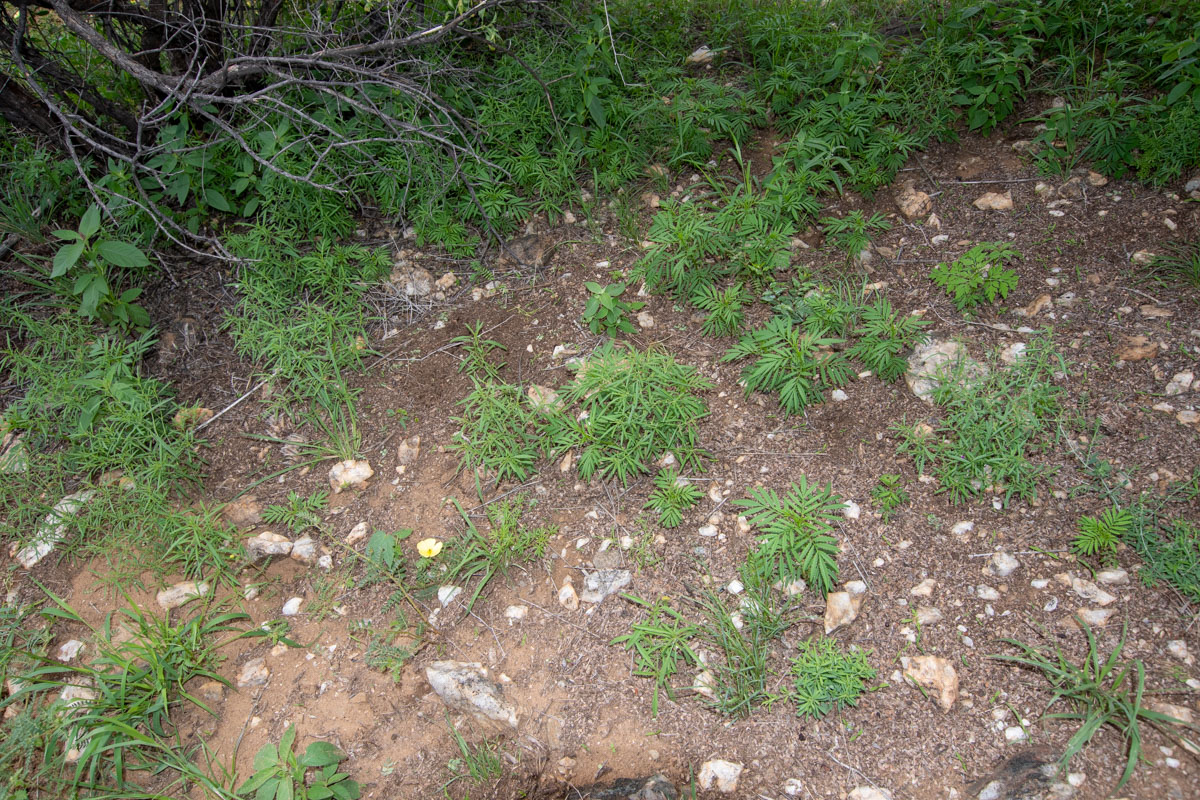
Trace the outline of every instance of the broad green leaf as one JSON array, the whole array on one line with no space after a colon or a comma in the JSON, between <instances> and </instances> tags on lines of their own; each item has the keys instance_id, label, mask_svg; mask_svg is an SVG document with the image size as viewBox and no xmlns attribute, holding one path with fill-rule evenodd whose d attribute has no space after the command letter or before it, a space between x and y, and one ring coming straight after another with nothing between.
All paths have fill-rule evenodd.
<instances>
[{"instance_id":1,"label":"broad green leaf","mask_svg":"<svg viewBox=\"0 0 1200 800\"><path fill-rule=\"evenodd\" d=\"M51 277L56 278L65 274L77 263L84 250L85 242L79 240L72 244L65 245L58 250L53 259Z\"/></svg>"},{"instance_id":2,"label":"broad green leaf","mask_svg":"<svg viewBox=\"0 0 1200 800\"><path fill-rule=\"evenodd\" d=\"M345 759L345 755L333 744L323 741L315 741L309 745L299 762L307 767L322 767L337 763Z\"/></svg>"},{"instance_id":3,"label":"broad green leaf","mask_svg":"<svg viewBox=\"0 0 1200 800\"><path fill-rule=\"evenodd\" d=\"M231 205L222 193L214 189L205 189L205 196L207 204L211 207L223 212L229 213L233 210Z\"/></svg>"},{"instance_id":4,"label":"broad green leaf","mask_svg":"<svg viewBox=\"0 0 1200 800\"><path fill-rule=\"evenodd\" d=\"M101 257L113 265L124 268L138 268L148 266L150 262L143 252L131 243L115 240L103 241L97 245L97 251Z\"/></svg>"},{"instance_id":5,"label":"broad green leaf","mask_svg":"<svg viewBox=\"0 0 1200 800\"><path fill-rule=\"evenodd\" d=\"M99 230L101 219L100 209L97 205L93 204L87 210L81 218L78 230L79 234L85 238L90 238Z\"/></svg>"}]
</instances>

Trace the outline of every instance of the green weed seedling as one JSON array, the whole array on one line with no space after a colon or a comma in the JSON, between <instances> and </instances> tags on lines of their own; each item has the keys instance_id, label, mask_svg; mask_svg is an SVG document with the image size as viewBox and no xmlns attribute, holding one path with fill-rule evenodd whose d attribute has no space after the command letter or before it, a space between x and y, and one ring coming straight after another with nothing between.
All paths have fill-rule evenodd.
<instances>
[{"instance_id":1,"label":"green weed seedling","mask_svg":"<svg viewBox=\"0 0 1200 800\"><path fill-rule=\"evenodd\" d=\"M867 662L868 653L858 649L844 652L833 638L806 639L799 643L797 655L791 659L792 687L789 697L796 707L798 716L820 719L829 713L847 706L856 706L859 698L877 673Z\"/></svg>"},{"instance_id":2,"label":"green weed seedling","mask_svg":"<svg viewBox=\"0 0 1200 800\"><path fill-rule=\"evenodd\" d=\"M507 347L498 341L484 338L483 322L478 320L472 325L467 325L468 333L451 339L451 344L463 347L464 355L458 367L458 372L465 372L478 381L498 381L500 371L506 364L502 362L494 365L489 357L496 351L506 351Z\"/></svg>"},{"instance_id":3,"label":"green weed seedling","mask_svg":"<svg viewBox=\"0 0 1200 800\"><path fill-rule=\"evenodd\" d=\"M150 266L150 261L142 251L130 242L109 238L101 234L101 207L93 205L85 211L76 230L55 230L52 235L64 242L54 255L48 277L61 295L74 299L78 314L88 320L96 319L108 324L145 329L152 324L146 311L134 302L142 293L142 288L131 288L119 293L113 284L118 279L113 270L142 270Z\"/></svg>"},{"instance_id":4,"label":"green weed seedling","mask_svg":"<svg viewBox=\"0 0 1200 800\"><path fill-rule=\"evenodd\" d=\"M590 294L583 313L583 321L594 334L612 335L618 331L628 334L636 331L629 320L629 314L641 308L646 304L639 302L627 303L619 299L626 289L625 283L612 283L604 286L588 280L584 285Z\"/></svg>"},{"instance_id":5,"label":"green weed seedling","mask_svg":"<svg viewBox=\"0 0 1200 800\"><path fill-rule=\"evenodd\" d=\"M445 581L456 581L464 585L478 577L478 581L465 606L470 611L490 581L497 575L508 576L509 569L515 564L536 560L543 555L548 541L557 531L557 526L524 527L521 523L522 517L532 505L524 494L491 504L487 511L489 528L482 533L455 499L454 503L466 526L465 531L450 543L442 557L448 564Z\"/></svg>"},{"instance_id":6,"label":"green weed seedling","mask_svg":"<svg viewBox=\"0 0 1200 800\"><path fill-rule=\"evenodd\" d=\"M649 497L644 507L657 511L659 515L659 524L665 528L674 528L680 524L683 512L692 507L705 495L686 479L681 477L675 468L661 470L654 478L655 489Z\"/></svg>"},{"instance_id":7,"label":"green weed seedling","mask_svg":"<svg viewBox=\"0 0 1200 800\"><path fill-rule=\"evenodd\" d=\"M836 585L839 573L836 557L839 552L838 540L832 535L832 524L842 510L842 499L833 493L830 485L823 487L808 483L806 476L801 475L798 484L793 484L789 492L782 497L773 490L765 488L750 488L747 499L734 500L734 505L745 508L750 524L759 530L758 541L747 562L747 567L755 572L771 574L785 585L801 578L823 596Z\"/></svg>"},{"instance_id":8,"label":"green weed seedling","mask_svg":"<svg viewBox=\"0 0 1200 800\"><path fill-rule=\"evenodd\" d=\"M297 534L308 528L322 529L323 523L320 513L328 505L328 491L318 491L307 497L290 490L285 504L268 505L262 512L263 520L269 523L284 525L293 534Z\"/></svg>"},{"instance_id":9,"label":"green weed seedling","mask_svg":"<svg viewBox=\"0 0 1200 800\"><path fill-rule=\"evenodd\" d=\"M448 798L448 788L457 780L466 780L474 785L496 780L503 775L503 762L500 757L498 741L486 739L476 745L470 745L447 717L447 724L461 756L450 759L447 764L447 768L454 776L442 787Z\"/></svg>"},{"instance_id":10,"label":"green weed seedling","mask_svg":"<svg viewBox=\"0 0 1200 800\"><path fill-rule=\"evenodd\" d=\"M903 476L892 473L885 473L880 475L876 486L872 489L871 496L881 514L884 523L888 523L894 511L909 501L911 497L904 487Z\"/></svg>"},{"instance_id":11,"label":"green weed seedling","mask_svg":"<svg viewBox=\"0 0 1200 800\"><path fill-rule=\"evenodd\" d=\"M1118 791L1129 781L1143 756L1142 722L1147 723L1171 739L1179 739L1168 726L1185 725L1181 720L1147 708L1144 702L1147 694L1145 668L1141 660L1120 661L1126 639L1127 623L1123 628L1120 638L1111 651L1105 655L1091 627L1077 619L1087 638L1087 653L1079 663L1072 662L1057 644L1053 649L1036 647L1014 639L1001 640L1019 651L1017 655L995 655L990 658L1024 667L1040 674L1051 684L1052 696L1045 710L1064 704L1069 710L1044 715L1045 719L1079 722L1080 726L1067 743L1059 764L1065 772L1073 757L1086 747L1100 730L1107 727L1115 730L1122 739L1125 753L1125 767L1114 791ZM1187 725L1193 732L1200 731L1195 725Z\"/></svg>"},{"instance_id":12,"label":"green weed seedling","mask_svg":"<svg viewBox=\"0 0 1200 800\"><path fill-rule=\"evenodd\" d=\"M559 392L566 409L577 405L587 416L566 410L546 416L546 433L552 454L559 455L575 448L578 453L578 471L585 480L595 475L618 479L625 485L631 477L648 472L650 463L670 451L682 468L699 469L707 454L697 446L698 422L709 413L706 404L697 394L712 388L712 384L698 375L695 368L678 363L669 353L654 349L643 351L630 346L617 345L610 341L590 356L573 381Z\"/></svg>"},{"instance_id":13,"label":"green weed seedling","mask_svg":"<svg viewBox=\"0 0 1200 800\"><path fill-rule=\"evenodd\" d=\"M743 306L747 300L741 284L737 284L722 290L710 285L700 287L691 298L693 304L699 309L709 312L702 327L703 332L710 336L732 336L740 330L743 319Z\"/></svg>"},{"instance_id":14,"label":"green weed seedling","mask_svg":"<svg viewBox=\"0 0 1200 800\"><path fill-rule=\"evenodd\" d=\"M1083 516L1078 523L1079 530L1072 542L1072 550L1083 556L1093 556L1100 555L1110 557L1115 554L1117 546L1133 527L1133 518L1128 510L1113 507L1106 510L1097 517Z\"/></svg>"},{"instance_id":15,"label":"green weed seedling","mask_svg":"<svg viewBox=\"0 0 1200 800\"><path fill-rule=\"evenodd\" d=\"M652 702L652 715L657 716L660 691L665 691L668 697L674 698L670 680L682 667L699 664L698 657L689 643L700 633L700 627L690 623L675 609L670 606L668 598L661 598L653 604L635 596L623 594L624 599L646 609L646 619L631 626L630 633L612 640L609 644L620 644L634 653L634 676L654 679L655 686Z\"/></svg>"},{"instance_id":16,"label":"green weed seedling","mask_svg":"<svg viewBox=\"0 0 1200 800\"><path fill-rule=\"evenodd\" d=\"M947 292L960 312L968 311L986 302L990 303L1006 298L1010 290L1017 286L1018 274L1004 265L1021 255L1007 243L981 243L973 247L953 262L939 264L930 272L930 278Z\"/></svg>"},{"instance_id":17,"label":"green weed seedling","mask_svg":"<svg viewBox=\"0 0 1200 800\"><path fill-rule=\"evenodd\" d=\"M1173 243L1167 246L1167 252L1156 257L1149 266L1148 275L1159 284L1168 285L1176 285L1200 290L1200 240L1188 243Z\"/></svg>"},{"instance_id":18,"label":"green weed seedling","mask_svg":"<svg viewBox=\"0 0 1200 800\"><path fill-rule=\"evenodd\" d=\"M451 448L458 451L462 468L474 471L499 482L508 479L523 481L530 475L542 449L542 442L536 431L541 420L527 404L518 386L489 380L475 382L473 389L459 404L463 407L463 415L453 420L462 427L452 435Z\"/></svg>"},{"instance_id":19,"label":"green weed seedling","mask_svg":"<svg viewBox=\"0 0 1200 800\"><path fill-rule=\"evenodd\" d=\"M882 213L876 212L869 217L859 210L853 210L841 218L827 217L821 219L822 227L830 244L846 253L848 257L856 257L871 246L870 233L890 230L891 226Z\"/></svg>"},{"instance_id":20,"label":"green weed seedling","mask_svg":"<svg viewBox=\"0 0 1200 800\"><path fill-rule=\"evenodd\" d=\"M817 336L807 332L789 318L777 315L763 327L748 333L721 358L726 362L746 358L754 359L741 372L747 395L754 391L778 392L781 406L790 414L800 413L810 406L823 402L825 391L845 384L853 374L844 355L829 349L843 340Z\"/></svg>"},{"instance_id":21,"label":"green weed seedling","mask_svg":"<svg viewBox=\"0 0 1200 800\"><path fill-rule=\"evenodd\" d=\"M294 725L289 725L278 745L268 742L256 754L253 761L254 774L236 790L239 797L254 797L258 800L325 800L332 798L339 800L355 800L361 796L360 786L346 774L338 772L338 765L348 756L331 743L320 741L311 742L302 754L298 755L293 750L297 733ZM314 770L310 779L308 770Z\"/></svg>"},{"instance_id":22,"label":"green weed seedling","mask_svg":"<svg viewBox=\"0 0 1200 800\"><path fill-rule=\"evenodd\" d=\"M898 380L907 370L907 353L926 339L922 329L930 324L916 316L896 313L887 299L882 297L863 310L861 323L852 333L858 339L847 353L850 358L855 358L884 381L891 382Z\"/></svg>"}]
</instances>

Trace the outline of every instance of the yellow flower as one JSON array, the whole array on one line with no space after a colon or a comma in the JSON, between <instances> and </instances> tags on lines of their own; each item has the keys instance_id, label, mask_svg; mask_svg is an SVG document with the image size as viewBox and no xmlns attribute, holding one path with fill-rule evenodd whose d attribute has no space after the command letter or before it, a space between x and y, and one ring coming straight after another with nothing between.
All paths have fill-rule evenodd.
<instances>
[{"instance_id":1,"label":"yellow flower","mask_svg":"<svg viewBox=\"0 0 1200 800\"><path fill-rule=\"evenodd\" d=\"M442 551L443 543L435 538L427 538L417 543L417 549L420 556L424 558L434 558Z\"/></svg>"}]
</instances>

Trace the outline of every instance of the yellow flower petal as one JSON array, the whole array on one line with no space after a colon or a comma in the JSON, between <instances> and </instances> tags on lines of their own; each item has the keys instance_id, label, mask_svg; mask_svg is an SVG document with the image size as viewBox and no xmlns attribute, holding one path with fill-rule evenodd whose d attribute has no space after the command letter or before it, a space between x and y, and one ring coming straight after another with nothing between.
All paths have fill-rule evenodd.
<instances>
[{"instance_id":1,"label":"yellow flower petal","mask_svg":"<svg viewBox=\"0 0 1200 800\"><path fill-rule=\"evenodd\" d=\"M442 551L443 543L435 538L427 538L417 543L417 549L420 556L424 558L434 558Z\"/></svg>"}]
</instances>

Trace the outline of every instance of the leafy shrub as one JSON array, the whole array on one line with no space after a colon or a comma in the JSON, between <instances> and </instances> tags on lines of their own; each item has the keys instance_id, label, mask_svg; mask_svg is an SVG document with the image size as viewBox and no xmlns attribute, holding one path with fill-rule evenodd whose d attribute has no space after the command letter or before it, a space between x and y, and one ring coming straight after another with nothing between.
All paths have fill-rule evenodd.
<instances>
[{"instance_id":1,"label":"leafy shrub","mask_svg":"<svg viewBox=\"0 0 1200 800\"><path fill-rule=\"evenodd\" d=\"M830 484L823 488L808 483L806 476L801 475L798 484L793 484L790 491L781 497L773 490L765 488L748 489L748 498L734 501L735 505L746 509L749 522L760 531L757 542L747 561L747 568L751 574L770 574L785 584L801 578L823 596L836 585L839 572L836 556L839 551L837 540L832 534L832 523L843 508L842 499L833 493Z\"/></svg>"},{"instance_id":2,"label":"leafy shrub","mask_svg":"<svg viewBox=\"0 0 1200 800\"><path fill-rule=\"evenodd\" d=\"M839 339L821 338L805 332L788 318L776 316L762 328L749 332L723 356L722 361L732 361L749 357L755 359L742 370L742 379L747 394L756 391L778 392L781 406L790 414L800 413L810 406L822 402L824 391L844 384L851 378L851 371L844 355L831 351L831 347L840 343Z\"/></svg>"},{"instance_id":3,"label":"leafy shrub","mask_svg":"<svg viewBox=\"0 0 1200 800\"><path fill-rule=\"evenodd\" d=\"M796 706L798 716L819 719L844 707L856 705L868 682L874 680L877 673L867 662L867 653L861 650L843 651L833 638L805 639L798 644L798 653L790 660L793 683L789 698Z\"/></svg>"},{"instance_id":4,"label":"leafy shrub","mask_svg":"<svg viewBox=\"0 0 1200 800\"><path fill-rule=\"evenodd\" d=\"M456 504L466 525L464 533L451 541L447 553L442 556L449 564L444 580L464 584L478 577L475 589L466 603L466 609L471 609L489 582L497 575L508 576L508 571L513 564L541 559L549 539L557 533L558 527L553 525L529 527L522 524L522 518L532 504L524 494L488 505L487 516L489 525L487 532L481 532L467 514Z\"/></svg>"},{"instance_id":5,"label":"leafy shrub","mask_svg":"<svg viewBox=\"0 0 1200 800\"><path fill-rule=\"evenodd\" d=\"M665 528L674 528L680 524L683 512L692 507L705 495L686 479L681 477L675 468L661 470L655 477L653 482L655 487L644 507L657 511L659 515L659 524Z\"/></svg>"},{"instance_id":6,"label":"leafy shrub","mask_svg":"<svg viewBox=\"0 0 1200 800\"><path fill-rule=\"evenodd\" d=\"M930 276L934 283L946 290L960 312L969 310L985 302L991 303L1006 297L1009 291L1017 285L1018 275L1005 267L1006 263L1020 257L1019 253L1006 243L980 243L951 263L941 262L931 271Z\"/></svg>"},{"instance_id":7,"label":"leafy shrub","mask_svg":"<svg viewBox=\"0 0 1200 800\"><path fill-rule=\"evenodd\" d=\"M1142 559L1145 565L1138 573L1143 582L1152 586L1164 582L1172 586L1193 603L1200 603L1200 526L1188 520L1179 519L1158 524L1143 521L1131 530L1126 540Z\"/></svg>"},{"instance_id":8,"label":"leafy shrub","mask_svg":"<svg viewBox=\"0 0 1200 800\"><path fill-rule=\"evenodd\" d=\"M689 642L701 632L700 626L691 624L663 598L652 604L631 595L623 595L628 600L648 610L646 619L631 626L630 633L613 639L609 644L621 644L634 654L634 676L654 679L655 687L651 705L652 715L657 715L660 689L665 691L669 697L674 697L670 681L681 666L698 664L699 660Z\"/></svg>"},{"instance_id":9,"label":"leafy shrub","mask_svg":"<svg viewBox=\"0 0 1200 800\"><path fill-rule=\"evenodd\" d=\"M142 270L150 265L150 261L141 250L129 242L111 238L101 233L101 207L92 204L83 215L76 230L55 230L52 235L63 242L54 256L48 278L54 282L60 295L76 299L78 314L85 319L143 329L150 326L150 319L144 309L133 302L140 296L142 289L137 287L120 292L115 283L120 279L120 271Z\"/></svg>"},{"instance_id":10,"label":"leafy shrub","mask_svg":"<svg viewBox=\"0 0 1200 800\"><path fill-rule=\"evenodd\" d=\"M582 364L575 379L559 393L566 406L578 405L585 413L578 418L569 410L547 416L547 432L551 449L557 453L578 449L578 471L586 480L596 473L605 478L617 477L623 484L636 474L648 472L648 463L670 451L682 467L699 468L706 455L697 445L697 422L709 413L705 402L695 395L713 386L697 374L694 368L677 363L671 355L655 349L641 351L630 346L618 346L609 341Z\"/></svg>"}]
</instances>

